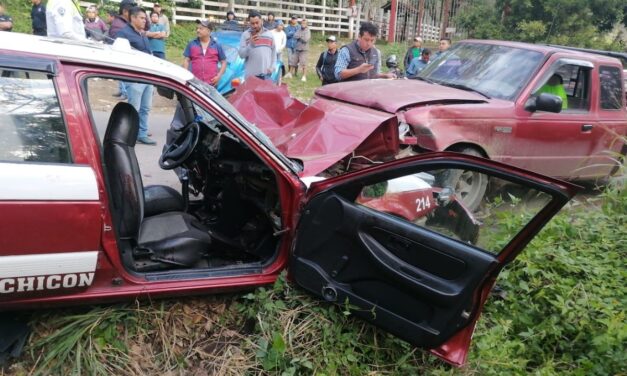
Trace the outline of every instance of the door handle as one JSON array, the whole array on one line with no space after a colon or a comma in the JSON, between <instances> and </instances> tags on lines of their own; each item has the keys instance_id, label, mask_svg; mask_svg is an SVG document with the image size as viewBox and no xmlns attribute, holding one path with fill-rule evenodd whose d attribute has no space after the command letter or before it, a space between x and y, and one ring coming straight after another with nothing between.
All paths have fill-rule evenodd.
<instances>
[{"instance_id":1,"label":"door handle","mask_svg":"<svg viewBox=\"0 0 627 376\"><path fill-rule=\"evenodd\" d=\"M583 126L582 124L581 131L584 132L588 132L592 130L593 129L593 125L589 124L584 124Z\"/></svg>"}]
</instances>

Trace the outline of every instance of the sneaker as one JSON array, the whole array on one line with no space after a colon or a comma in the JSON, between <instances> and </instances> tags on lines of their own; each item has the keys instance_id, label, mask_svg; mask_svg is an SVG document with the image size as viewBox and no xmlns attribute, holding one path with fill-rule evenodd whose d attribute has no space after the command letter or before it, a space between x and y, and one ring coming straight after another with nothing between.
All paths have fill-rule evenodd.
<instances>
[{"instance_id":1,"label":"sneaker","mask_svg":"<svg viewBox=\"0 0 627 376\"><path fill-rule=\"evenodd\" d=\"M303 75L301 79L302 82L306 82L307 81L306 76Z\"/></svg>"},{"instance_id":2,"label":"sneaker","mask_svg":"<svg viewBox=\"0 0 627 376\"><path fill-rule=\"evenodd\" d=\"M292 75L289 71L284 77L284 79L291 79L292 77Z\"/></svg>"},{"instance_id":3,"label":"sneaker","mask_svg":"<svg viewBox=\"0 0 627 376\"><path fill-rule=\"evenodd\" d=\"M157 143L157 142L148 137L138 137L137 142L142 144L149 145L156 145Z\"/></svg>"},{"instance_id":4,"label":"sneaker","mask_svg":"<svg viewBox=\"0 0 627 376\"><path fill-rule=\"evenodd\" d=\"M148 137L152 137L154 135L150 132L148 132L147 135Z\"/></svg>"}]
</instances>

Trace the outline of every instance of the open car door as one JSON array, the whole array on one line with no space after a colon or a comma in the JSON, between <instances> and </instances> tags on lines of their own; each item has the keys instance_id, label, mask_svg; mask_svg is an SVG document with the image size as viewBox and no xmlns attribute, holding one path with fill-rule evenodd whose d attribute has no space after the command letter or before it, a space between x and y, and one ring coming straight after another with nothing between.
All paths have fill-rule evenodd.
<instances>
[{"instance_id":1,"label":"open car door","mask_svg":"<svg viewBox=\"0 0 627 376\"><path fill-rule=\"evenodd\" d=\"M500 271L515 258L533 237L577 191L576 186L489 160L453 153L434 153L395 161L315 183L311 185L299 224L290 267L295 282L313 294L330 302L349 304L355 315L417 346L425 348L454 365L461 365L465 362L473 330L484 303ZM472 213L464 208L460 199L473 179L488 179L488 190L479 208ZM445 177L457 172L461 175L456 187L447 187L438 182L451 181Z\"/></svg>"}]
</instances>

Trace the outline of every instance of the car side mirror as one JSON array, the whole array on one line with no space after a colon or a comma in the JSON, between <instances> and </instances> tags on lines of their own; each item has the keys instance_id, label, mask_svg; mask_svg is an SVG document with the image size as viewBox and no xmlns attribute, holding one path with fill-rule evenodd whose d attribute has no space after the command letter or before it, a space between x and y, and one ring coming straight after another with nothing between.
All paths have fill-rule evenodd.
<instances>
[{"instance_id":1,"label":"car side mirror","mask_svg":"<svg viewBox=\"0 0 627 376\"><path fill-rule=\"evenodd\" d=\"M546 93L542 93L536 96L532 96L526 103L525 106L525 110L532 112L541 111L557 113L561 112L562 108L562 100L559 96L552 94Z\"/></svg>"},{"instance_id":2,"label":"car side mirror","mask_svg":"<svg viewBox=\"0 0 627 376\"><path fill-rule=\"evenodd\" d=\"M172 99L174 98L174 91L171 89L165 87L159 86L157 86L157 93L161 96L171 100Z\"/></svg>"}]
</instances>

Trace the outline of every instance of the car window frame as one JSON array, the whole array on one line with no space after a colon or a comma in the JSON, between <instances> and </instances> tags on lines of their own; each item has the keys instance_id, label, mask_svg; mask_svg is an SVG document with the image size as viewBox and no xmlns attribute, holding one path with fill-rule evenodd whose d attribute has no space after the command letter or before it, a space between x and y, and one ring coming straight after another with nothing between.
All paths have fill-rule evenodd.
<instances>
[{"instance_id":1,"label":"car window frame","mask_svg":"<svg viewBox=\"0 0 627 376\"><path fill-rule=\"evenodd\" d=\"M25 64L25 67L17 67L16 64L9 64L12 60L7 64L0 65L0 70L7 68L14 71L25 72L32 72L44 74L51 80L59 108L60 114L60 118L62 119L68 153L68 162L16 161L9 161L0 159L0 163L38 164L43 165L57 165L66 166L77 165L75 158L72 138L70 135L70 129L64 108L63 100L60 94L60 90L58 80L57 81L58 74L56 67L52 62L44 61L42 63L37 60L40 65L34 65Z\"/></svg>"},{"instance_id":2,"label":"car window frame","mask_svg":"<svg viewBox=\"0 0 627 376\"><path fill-rule=\"evenodd\" d=\"M579 67L579 72L581 72L582 68L588 72L587 83L588 105L587 109L579 109L581 108L573 109L569 108L561 111L556 115L563 114L589 114L593 112L592 89L592 75L595 67L593 63L585 60L574 59L567 57L561 57L553 61L548 68L532 88L527 97L526 101L534 97L536 92L548 81L550 77L558 71L562 67L566 65L571 65Z\"/></svg>"},{"instance_id":3,"label":"car window frame","mask_svg":"<svg viewBox=\"0 0 627 376\"><path fill-rule=\"evenodd\" d=\"M598 105L599 111L623 111L627 106L627 87L625 87L627 77L622 76L626 70L613 65L599 65L598 83L599 87ZM621 96L620 94L621 102L619 108L603 108L602 103L602 92L601 75L601 69L610 68L618 70L619 74L621 77L620 83L621 85L620 90Z\"/></svg>"}]
</instances>

